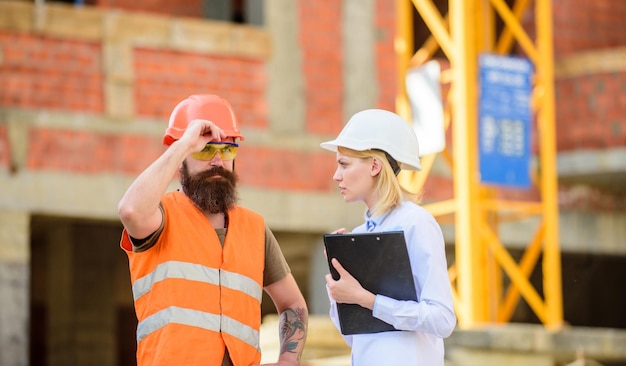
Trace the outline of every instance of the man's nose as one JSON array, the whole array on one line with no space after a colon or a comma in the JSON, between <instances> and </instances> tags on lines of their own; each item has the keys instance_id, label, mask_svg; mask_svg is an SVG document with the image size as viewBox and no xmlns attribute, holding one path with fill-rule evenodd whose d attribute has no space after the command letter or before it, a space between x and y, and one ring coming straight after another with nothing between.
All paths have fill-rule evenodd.
<instances>
[{"instance_id":1,"label":"man's nose","mask_svg":"<svg viewBox=\"0 0 626 366\"><path fill-rule=\"evenodd\" d=\"M210 161L210 165L213 166L222 166L223 168L223 161L219 153L216 152L216 153L212 160Z\"/></svg>"}]
</instances>

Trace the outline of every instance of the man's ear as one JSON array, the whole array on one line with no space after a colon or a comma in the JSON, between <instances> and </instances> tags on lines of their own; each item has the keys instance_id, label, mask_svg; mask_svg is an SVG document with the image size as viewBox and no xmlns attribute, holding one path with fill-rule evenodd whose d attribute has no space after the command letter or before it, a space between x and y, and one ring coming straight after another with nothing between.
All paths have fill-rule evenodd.
<instances>
[{"instance_id":1,"label":"man's ear","mask_svg":"<svg viewBox=\"0 0 626 366\"><path fill-rule=\"evenodd\" d=\"M176 176L179 180L182 175L182 172L186 163L187 158L185 158L185 159L179 166L176 173Z\"/></svg>"},{"instance_id":2,"label":"man's ear","mask_svg":"<svg viewBox=\"0 0 626 366\"><path fill-rule=\"evenodd\" d=\"M377 157L373 157L371 161L371 166L370 173L372 177L376 176L381 172L383 165L382 167L382 163Z\"/></svg>"}]
</instances>

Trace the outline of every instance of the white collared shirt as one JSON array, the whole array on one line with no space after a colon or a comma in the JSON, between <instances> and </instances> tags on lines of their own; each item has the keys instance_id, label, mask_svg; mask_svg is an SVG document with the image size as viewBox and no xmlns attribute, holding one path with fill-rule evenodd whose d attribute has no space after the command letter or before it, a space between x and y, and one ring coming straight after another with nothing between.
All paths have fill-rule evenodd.
<instances>
[{"instance_id":1,"label":"white collared shirt","mask_svg":"<svg viewBox=\"0 0 626 366\"><path fill-rule=\"evenodd\" d=\"M366 212L366 222L354 229L353 233L394 231L403 230L406 240L418 301L401 301L380 295L376 296L373 312L373 316L393 325L398 331L343 336L352 349L352 366L406 366L413 365L444 366L444 348L443 339L451 334L456 324L456 317L454 313L452 294L448 275L443 236L439 225L430 213L415 203L404 201L400 206L377 217L369 217ZM331 299L330 317L339 330L340 329L337 312L336 303Z\"/></svg>"}]
</instances>

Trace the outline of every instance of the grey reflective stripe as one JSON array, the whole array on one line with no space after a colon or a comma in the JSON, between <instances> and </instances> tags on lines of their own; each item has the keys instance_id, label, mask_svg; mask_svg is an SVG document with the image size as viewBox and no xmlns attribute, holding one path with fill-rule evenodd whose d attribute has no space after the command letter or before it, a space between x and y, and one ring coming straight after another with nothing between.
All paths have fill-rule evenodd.
<instances>
[{"instance_id":1,"label":"grey reflective stripe","mask_svg":"<svg viewBox=\"0 0 626 366\"><path fill-rule=\"evenodd\" d=\"M176 278L204 282L212 284L219 285L219 270L198 264L178 261L168 261L157 266L154 271L141 278L137 279L133 284L132 290L135 301L142 296L149 292L154 284L160 281L170 278Z\"/></svg>"},{"instance_id":2,"label":"grey reflective stripe","mask_svg":"<svg viewBox=\"0 0 626 366\"><path fill-rule=\"evenodd\" d=\"M198 327L217 332L220 332L220 317L217 315L195 310L172 306L156 313L148 317L139 323L137 327L137 343L150 334L171 323L181 324Z\"/></svg>"},{"instance_id":3,"label":"grey reflective stripe","mask_svg":"<svg viewBox=\"0 0 626 366\"><path fill-rule=\"evenodd\" d=\"M222 331L235 337L260 351L259 342L259 332L251 327L240 322L230 317L222 316Z\"/></svg>"},{"instance_id":4,"label":"grey reflective stripe","mask_svg":"<svg viewBox=\"0 0 626 366\"><path fill-rule=\"evenodd\" d=\"M154 271L143 277L136 280L133 285L133 296L135 301L150 291L153 285L158 282L170 278L175 278L184 279L220 285L220 270L197 264L178 261L168 261L157 266ZM222 270L221 281L221 285L236 290L240 291L252 297L260 302L262 299L262 287L256 282L250 278L237 273Z\"/></svg>"},{"instance_id":5,"label":"grey reflective stripe","mask_svg":"<svg viewBox=\"0 0 626 366\"><path fill-rule=\"evenodd\" d=\"M250 278L240 274L223 270L221 272L221 285L228 288L240 291L257 300L257 301L261 302L262 298L262 287L255 281Z\"/></svg>"},{"instance_id":6,"label":"grey reflective stripe","mask_svg":"<svg viewBox=\"0 0 626 366\"><path fill-rule=\"evenodd\" d=\"M183 279L213 284L239 291L261 303L263 288L254 280L246 276L236 273L212 268L198 264L176 261L168 261L157 266L154 271L143 277L136 280L133 285L133 294L135 301L150 291L155 283L171 278ZM156 313L142 320L137 327L137 342L170 323L175 323L198 327L217 332L223 331L254 347L259 351L259 332L252 328L234 319L223 316L220 324L220 315L190 309L171 306Z\"/></svg>"},{"instance_id":7,"label":"grey reflective stripe","mask_svg":"<svg viewBox=\"0 0 626 366\"><path fill-rule=\"evenodd\" d=\"M172 306L156 313L148 317L139 323L137 327L137 342L139 342L152 333L171 323L181 324L191 326L198 327L212 331L220 332L220 316L213 314L200 311ZM259 332L251 327L229 317L222 316L222 322L221 327L222 331L235 337L260 351L259 340Z\"/></svg>"}]
</instances>

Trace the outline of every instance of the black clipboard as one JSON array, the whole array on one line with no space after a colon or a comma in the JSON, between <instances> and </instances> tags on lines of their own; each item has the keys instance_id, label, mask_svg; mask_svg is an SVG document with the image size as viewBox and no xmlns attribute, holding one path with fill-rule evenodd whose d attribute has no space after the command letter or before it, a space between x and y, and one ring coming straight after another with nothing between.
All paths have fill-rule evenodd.
<instances>
[{"instance_id":1,"label":"black clipboard","mask_svg":"<svg viewBox=\"0 0 626 366\"><path fill-rule=\"evenodd\" d=\"M375 294L381 294L399 300L411 300L418 301L403 231L392 231L390 232L347 234L324 234L324 243L330 272L335 281L340 277L330 262L332 258L336 258L345 269L366 289ZM341 333L345 335L383 332L396 330L393 326L373 316L372 311L357 304L345 304L337 303Z\"/></svg>"}]
</instances>

